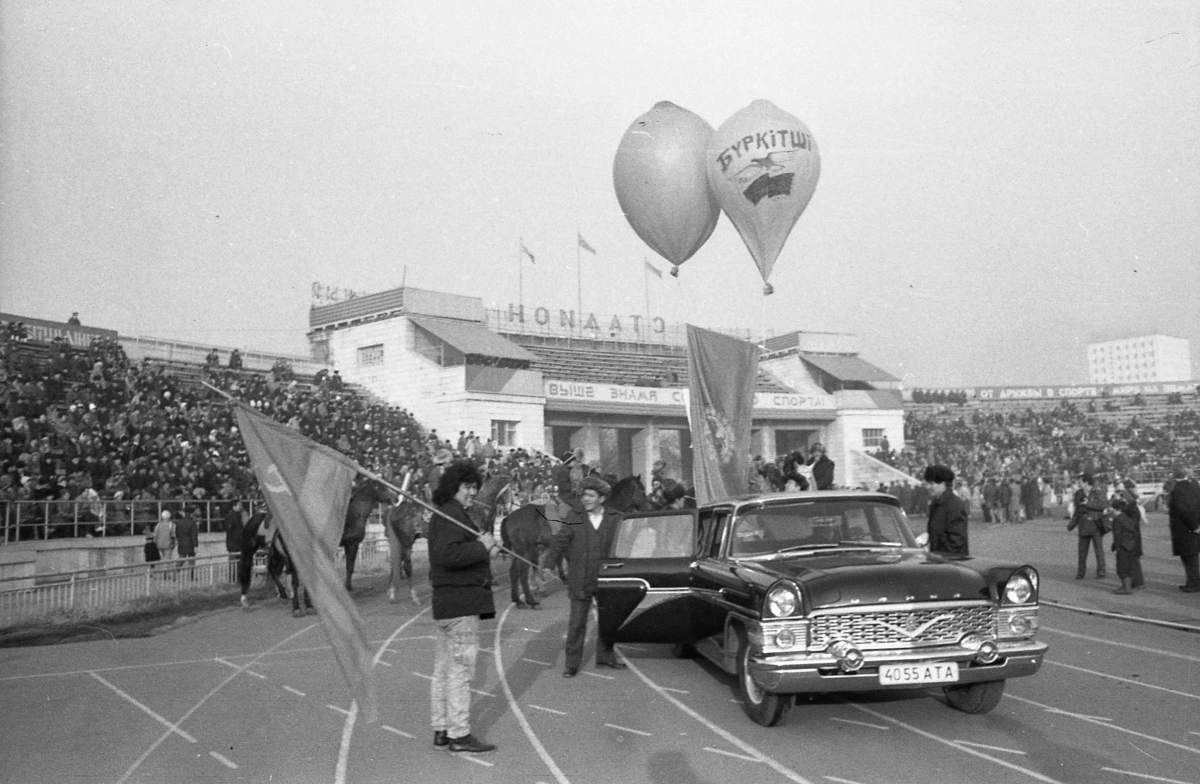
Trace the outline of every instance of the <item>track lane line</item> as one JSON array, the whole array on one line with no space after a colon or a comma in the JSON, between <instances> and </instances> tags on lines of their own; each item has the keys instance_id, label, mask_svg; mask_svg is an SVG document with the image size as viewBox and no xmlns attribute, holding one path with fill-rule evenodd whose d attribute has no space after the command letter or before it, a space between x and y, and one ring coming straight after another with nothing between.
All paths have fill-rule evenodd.
<instances>
[{"instance_id":1,"label":"track lane line","mask_svg":"<svg viewBox=\"0 0 1200 784\"><path fill-rule=\"evenodd\" d=\"M173 725L167 719L99 675L93 672L91 676L106 686L118 695L143 711L160 723L169 728L189 742L194 743L198 742L195 737Z\"/></svg>"},{"instance_id":2,"label":"track lane line","mask_svg":"<svg viewBox=\"0 0 1200 784\"><path fill-rule=\"evenodd\" d=\"M1200 695L1193 694L1172 689L1114 675L1059 662L1049 661L1046 663L1098 677L1109 679L1154 690L1163 691L1178 696L1200 700Z\"/></svg>"},{"instance_id":3,"label":"track lane line","mask_svg":"<svg viewBox=\"0 0 1200 784\"><path fill-rule=\"evenodd\" d=\"M537 753L559 784L570 784L569 780L555 762L553 758L537 736L517 701L508 682L503 665L501 638L501 630L512 609L511 604L500 614L494 633L494 652L493 656L498 678L511 711Z\"/></svg>"},{"instance_id":4,"label":"track lane line","mask_svg":"<svg viewBox=\"0 0 1200 784\"><path fill-rule=\"evenodd\" d=\"M1098 726L1107 728L1147 740L1160 743L1178 749L1190 752L1194 754L1200 754L1200 748L1190 747L1165 739L1143 733L1111 723L1111 720L1092 717L1059 709L1030 699L1011 695L1005 695L1005 699L1011 699L1041 708L1046 711L1069 716Z\"/></svg>"},{"instance_id":5,"label":"track lane line","mask_svg":"<svg viewBox=\"0 0 1200 784\"><path fill-rule=\"evenodd\" d=\"M118 779L117 784L124 784L156 749L169 737L178 730L180 725L184 722L210 699L236 678L245 669L257 662L259 657L264 656L319 625L319 622L315 622L288 636L264 652L252 659L221 682L193 706L176 722L141 754L125 773Z\"/></svg>"}]
</instances>

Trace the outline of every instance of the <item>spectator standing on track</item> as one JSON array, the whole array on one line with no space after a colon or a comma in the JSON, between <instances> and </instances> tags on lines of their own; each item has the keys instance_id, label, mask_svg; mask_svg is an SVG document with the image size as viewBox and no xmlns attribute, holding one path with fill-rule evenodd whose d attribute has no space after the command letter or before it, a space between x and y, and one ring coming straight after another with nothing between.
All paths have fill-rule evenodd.
<instances>
[{"instance_id":1,"label":"spectator standing on track","mask_svg":"<svg viewBox=\"0 0 1200 784\"><path fill-rule=\"evenodd\" d=\"M554 538L545 563L554 565L564 553L568 563L567 586L570 599L570 612L565 649L565 663L563 677L575 678L582 663L589 614L597 589L601 560L609 550L621 515L605 507L604 503L611 491L610 485L598 476L587 476L582 480L580 500L582 511L572 510L568 512L561 528ZM624 669L628 666L618 658L612 641L598 635L596 649L596 663L598 667Z\"/></svg>"},{"instance_id":2,"label":"spectator standing on track","mask_svg":"<svg viewBox=\"0 0 1200 784\"><path fill-rule=\"evenodd\" d=\"M1127 479L1113 500L1110 509L1105 511L1109 517L1114 539L1112 546L1116 560L1116 573L1122 584L1114 593L1127 595L1145 586L1140 560L1142 555L1141 516L1141 509L1137 501L1136 483Z\"/></svg>"},{"instance_id":3,"label":"spectator standing on track","mask_svg":"<svg viewBox=\"0 0 1200 784\"><path fill-rule=\"evenodd\" d=\"M968 517L965 505L952 489L955 477L953 471L946 466L934 465L926 468L924 474L924 482L930 496L929 513L927 526L929 551L933 553L956 556L969 556Z\"/></svg>"},{"instance_id":4,"label":"spectator standing on track","mask_svg":"<svg viewBox=\"0 0 1200 784\"><path fill-rule=\"evenodd\" d=\"M432 613L436 629L436 649L431 695L431 722L434 733L434 746L456 752L480 753L494 750L496 746L477 739L470 732L470 689L479 648L478 624L480 619L495 618L495 610L491 587L490 553L495 543L491 532L480 532L466 512L483 482L478 470L468 461L453 462L443 471L432 498L440 512L461 524L457 525L437 514L431 519L428 532L430 581L432 586Z\"/></svg>"},{"instance_id":5,"label":"spectator standing on track","mask_svg":"<svg viewBox=\"0 0 1200 784\"><path fill-rule=\"evenodd\" d=\"M1008 480L1009 494L1008 492L1007 520L1010 522L1021 522L1021 516L1022 488L1018 477L1014 476Z\"/></svg>"},{"instance_id":6,"label":"spectator standing on track","mask_svg":"<svg viewBox=\"0 0 1200 784\"><path fill-rule=\"evenodd\" d=\"M994 478L989 476L984 485L982 492L983 502L982 501L983 519L984 523L992 523L994 514L998 523L998 511L999 489Z\"/></svg>"},{"instance_id":7,"label":"spectator standing on track","mask_svg":"<svg viewBox=\"0 0 1200 784\"><path fill-rule=\"evenodd\" d=\"M1185 574L1185 583L1178 588L1184 592L1200 592L1200 518L1200 487L1186 468L1178 468L1175 472L1175 482L1171 489L1168 507L1170 532L1172 543L1172 553L1181 559Z\"/></svg>"},{"instance_id":8,"label":"spectator standing on track","mask_svg":"<svg viewBox=\"0 0 1200 784\"><path fill-rule=\"evenodd\" d=\"M194 561L198 545L198 523L196 519L196 511L192 509L184 512L176 526L176 539L180 558ZM194 576L194 569L190 575Z\"/></svg>"},{"instance_id":9,"label":"spectator standing on track","mask_svg":"<svg viewBox=\"0 0 1200 784\"><path fill-rule=\"evenodd\" d=\"M1104 522L1102 512L1108 507L1108 503L1094 476L1088 472L1080 476L1080 483L1073 496L1074 511L1070 522L1067 527L1068 531L1078 529L1078 564L1075 579L1080 580L1085 578L1089 548L1094 549L1096 564L1096 579L1103 579L1106 575L1106 567L1103 544Z\"/></svg>"},{"instance_id":10,"label":"spectator standing on track","mask_svg":"<svg viewBox=\"0 0 1200 784\"><path fill-rule=\"evenodd\" d=\"M1007 523L1011 522L1010 512L1010 508L1012 501L1012 489L1006 478L1002 477L997 487L997 519L1002 518L1002 522Z\"/></svg>"},{"instance_id":11,"label":"spectator standing on track","mask_svg":"<svg viewBox=\"0 0 1200 784\"><path fill-rule=\"evenodd\" d=\"M161 512L160 519L154 529L154 540L162 560L174 560L174 553L176 545L176 527L170 511L165 510Z\"/></svg>"}]
</instances>

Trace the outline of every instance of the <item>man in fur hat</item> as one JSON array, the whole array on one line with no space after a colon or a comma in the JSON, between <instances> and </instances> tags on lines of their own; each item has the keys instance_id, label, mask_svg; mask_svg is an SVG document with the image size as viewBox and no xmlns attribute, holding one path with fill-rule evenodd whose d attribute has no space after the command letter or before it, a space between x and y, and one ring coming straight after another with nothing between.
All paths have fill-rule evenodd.
<instances>
[{"instance_id":1,"label":"man in fur hat","mask_svg":"<svg viewBox=\"0 0 1200 784\"><path fill-rule=\"evenodd\" d=\"M924 485L930 497L927 529L929 550L934 553L956 556L969 556L968 535L968 516L964 502L952 491L955 475L947 466L934 465L926 468L924 474Z\"/></svg>"}]
</instances>

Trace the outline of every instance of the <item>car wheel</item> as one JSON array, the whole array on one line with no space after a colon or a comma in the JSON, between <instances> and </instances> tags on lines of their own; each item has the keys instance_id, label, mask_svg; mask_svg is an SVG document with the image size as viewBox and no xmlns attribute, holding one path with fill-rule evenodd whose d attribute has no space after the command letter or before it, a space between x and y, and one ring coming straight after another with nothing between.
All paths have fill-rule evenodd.
<instances>
[{"instance_id":1,"label":"car wheel","mask_svg":"<svg viewBox=\"0 0 1200 784\"><path fill-rule=\"evenodd\" d=\"M969 714L981 714L989 712L997 706L1003 694L1005 683L1004 679L999 681L986 682L958 685L945 687L944 691L950 705L956 709Z\"/></svg>"},{"instance_id":2,"label":"car wheel","mask_svg":"<svg viewBox=\"0 0 1200 784\"><path fill-rule=\"evenodd\" d=\"M738 692L744 710L751 719L762 726L771 727L782 723L793 703L793 696L789 694L780 694L765 690L754 681L749 671L750 646L745 631L738 629L737 677Z\"/></svg>"}]
</instances>

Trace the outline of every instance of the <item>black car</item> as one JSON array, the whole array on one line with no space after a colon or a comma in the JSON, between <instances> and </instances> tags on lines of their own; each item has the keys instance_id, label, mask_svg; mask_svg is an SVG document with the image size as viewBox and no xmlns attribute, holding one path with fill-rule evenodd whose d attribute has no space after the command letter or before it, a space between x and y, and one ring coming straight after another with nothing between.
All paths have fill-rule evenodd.
<instances>
[{"instance_id":1,"label":"black car","mask_svg":"<svg viewBox=\"0 0 1200 784\"><path fill-rule=\"evenodd\" d=\"M617 642L669 643L681 654L698 652L735 677L745 711L757 723L771 727L782 721L799 693L907 689L940 684L952 706L967 713L984 713L997 706L1008 678L1032 675L1039 669L1047 646L1033 639L1038 626L1038 574L1032 566L930 554L914 536L896 498L882 493L826 491L747 496L710 503L698 509L627 513L603 565L597 598L601 633Z\"/></svg>"}]
</instances>

